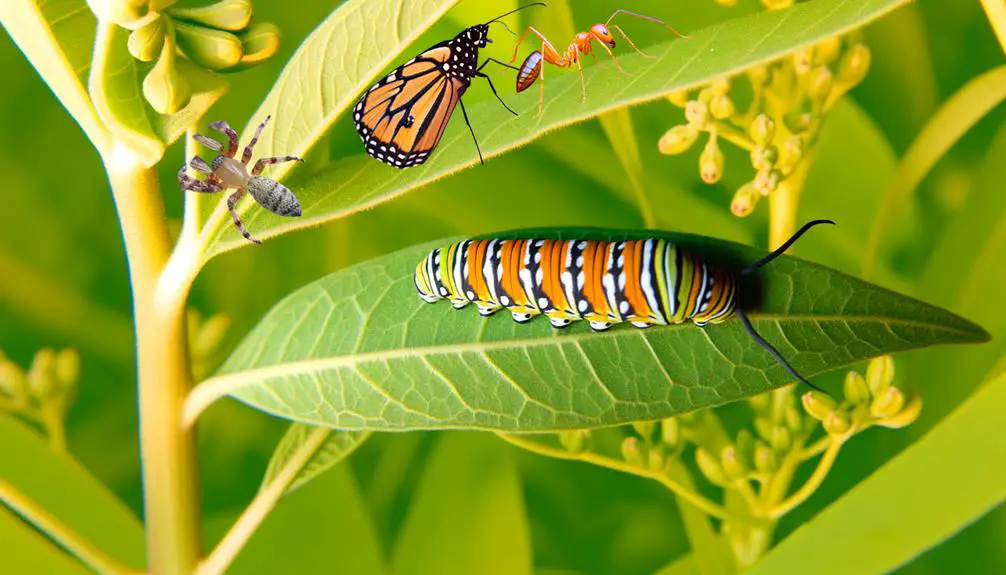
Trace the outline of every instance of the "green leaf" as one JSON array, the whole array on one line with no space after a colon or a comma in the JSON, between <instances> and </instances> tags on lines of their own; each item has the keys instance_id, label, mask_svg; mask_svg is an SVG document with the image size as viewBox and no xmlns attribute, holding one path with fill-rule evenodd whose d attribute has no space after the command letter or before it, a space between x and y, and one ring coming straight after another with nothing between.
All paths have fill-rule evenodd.
<instances>
[{"instance_id":1,"label":"green leaf","mask_svg":"<svg viewBox=\"0 0 1006 575\"><path fill-rule=\"evenodd\" d=\"M261 135L255 150L258 157L282 155L305 156L341 115L388 65L425 30L447 12L458 0L350 0L341 4L308 37L286 65L271 91L250 119L243 132L247 138L267 114L273 118ZM207 228L212 237L229 237L230 217L220 203L209 219ZM268 176L281 180L294 165L279 164L269 170ZM238 205L239 214L247 211L254 202Z\"/></svg>"},{"instance_id":2,"label":"green leaf","mask_svg":"<svg viewBox=\"0 0 1006 575\"><path fill-rule=\"evenodd\" d=\"M103 151L107 145L107 133L90 101L85 85L92 55L96 21L84 0L35 0L14 2L0 2L0 22L59 100L75 119L98 150Z\"/></svg>"},{"instance_id":3,"label":"green leaf","mask_svg":"<svg viewBox=\"0 0 1006 575\"><path fill-rule=\"evenodd\" d=\"M381 575L387 572L382 549L358 485L347 466L339 466L283 500L268 516L227 570L228 575L270 575L278 573L329 573L335 575ZM223 535L236 518L230 514L211 517L207 528L208 542Z\"/></svg>"},{"instance_id":4,"label":"green leaf","mask_svg":"<svg viewBox=\"0 0 1006 575\"><path fill-rule=\"evenodd\" d=\"M520 481L512 457L503 444L483 434L445 434L431 455L394 550L391 573L395 575L471 575L530 575L532 571L531 544Z\"/></svg>"},{"instance_id":5,"label":"green leaf","mask_svg":"<svg viewBox=\"0 0 1006 575\"><path fill-rule=\"evenodd\" d=\"M137 155L142 164L149 167L155 165L163 155L165 146L158 136L147 114L147 104L142 93L140 79L136 61L127 49L128 30L106 22L101 22L98 26L93 65L89 83L90 94L99 115L115 139L125 144L133 154Z\"/></svg>"},{"instance_id":6,"label":"green leaf","mask_svg":"<svg viewBox=\"0 0 1006 575\"><path fill-rule=\"evenodd\" d=\"M528 93L507 98L508 103L521 114L513 118L494 98L468 107L468 113L486 160L532 141L550 131L617 109L657 99L675 90L706 84L712 79L735 74L752 65L776 59L796 49L865 24L907 2L903 0L817 0L785 10L767 12L736 19L695 32L687 40L672 40L646 48L655 59L645 59L635 53L625 54L618 60L634 77L626 78L611 66L589 66L584 70L589 98L585 104L579 103L579 74L556 72L548 77L543 114L537 116L538 96ZM261 209L248 210L250 201L242 205L243 222L262 239L340 218L372 207L478 163L471 136L461 117L453 119L432 158L425 164L402 172L363 155L335 162L314 174L292 179L288 184L304 203L304 216L295 219L281 218ZM330 118L310 117L311 121L286 130L274 129L278 134L288 133L279 148L263 148L262 155L268 151L296 154L304 149L303 140L315 140L330 123ZM228 223L225 212L218 207L208 257L249 244ZM302 105L303 94L317 94L319 90L299 89L285 97L282 104L301 111L307 117L313 107ZM304 78L328 77L328 74L300 73ZM263 115L274 107L267 103L258 115ZM296 59L287 69L299 69ZM271 175L284 175L287 167ZM356 98L357 91L345 98Z\"/></svg>"},{"instance_id":7,"label":"green leaf","mask_svg":"<svg viewBox=\"0 0 1006 575\"><path fill-rule=\"evenodd\" d=\"M45 536L8 508L0 506L0 540L5 551L3 559L5 571L16 573L33 573L87 575L93 572L57 547Z\"/></svg>"},{"instance_id":8,"label":"green leaf","mask_svg":"<svg viewBox=\"0 0 1006 575\"><path fill-rule=\"evenodd\" d=\"M262 485L263 489L278 479L286 480L285 476L297 469L296 473L286 489L286 494L296 490L347 457L366 440L370 433L364 432L340 431L321 427L313 427L296 423L291 425L277 447L269 463Z\"/></svg>"},{"instance_id":9,"label":"green leaf","mask_svg":"<svg viewBox=\"0 0 1006 575\"><path fill-rule=\"evenodd\" d=\"M0 415L0 476L45 510L109 555L134 568L141 568L145 563L145 539L142 525L126 506L82 466L70 458L58 456L51 451L43 438L11 416ZM5 547L5 555L14 551L32 552L31 548ZM49 572L33 569L32 572Z\"/></svg>"},{"instance_id":10,"label":"green leaf","mask_svg":"<svg viewBox=\"0 0 1006 575\"><path fill-rule=\"evenodd\" d=\"M1001 66L972 79L949 99L928 122L904 156L893 179L885 192L883 201L873 223L862 260L862 272L865 277L873 273L882 236L892 220L931 169L960 138L973 126L1006 97L1006 66Z\"/></svg>"},{"instance_id":11,"label":"green leaf","mask_svg":"<svg viewBox=\"0 0 1006 575\"><path fill-rule=\"evenodd\" d=\"M1006 470L1006 436L1002 432L1002 411L1006 403L1006 375L1001 375L987 383L972 397L926 435L796 531L748 571L748 575L806 573L810 564L815 574L854 573L865 575L890 572L955 534L1006 499L1006 482L1001 480Z\"/></svg>"},{"instance_id":12,"label":"green leaf","mask_svg":"<svg viewBox=\"0 0 1006 575\"><path fill-rule=\"evenodd\" d=\"M483 428L526 432L603 426L664 417L753 395L791 382L790 376L734 321L701 329L693 325L661 326L641 331L624 324L596 334L581 322L557 331L544 319L520 326L505 311L485 320L473 309L453 311L449 304L427 305L417 295L413 277L415 266L431 248L448 244L448 240L409 248L332 274L296 291L276 305L227 360L217 375L195 389L185 410L188 422L217 397L229 394L259 409L304 423L356 430ZM807 377L878 355L938 344L986 341L983 329L950 313L815 264L784 256L760 271L766 288L763 308L750 316L760 331ZM711 262L735 270L765 253L722 240L672 233L557 229L499 234L504 237L628 239L659 235Z\"/></svg>"}]
</instances>

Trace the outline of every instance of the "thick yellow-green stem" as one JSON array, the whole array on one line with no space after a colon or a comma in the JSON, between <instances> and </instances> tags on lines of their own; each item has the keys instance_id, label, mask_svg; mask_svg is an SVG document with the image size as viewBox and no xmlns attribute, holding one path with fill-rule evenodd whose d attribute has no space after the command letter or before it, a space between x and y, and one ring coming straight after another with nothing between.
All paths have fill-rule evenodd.
<instances>
[{"instance_id":1,"label":"thick yellow-green stem","mask_svg":"<svg viewBox=\"0 0 1006 575\"><path fill-rule=\"evenodd\" d=\"M180 416L185 397L191 386L185 324L185 304L189 283L179 282L171 292L159 286L171 252L171 247L155 169L143 166L126 146L114 145L104 159L121 223L128 261L133 300L138 372L140 437L148 554L148 571L155 575L190 575L196 567L201 554L198 480L193 427L181 427Z\"/></svg>"}]
</instances>

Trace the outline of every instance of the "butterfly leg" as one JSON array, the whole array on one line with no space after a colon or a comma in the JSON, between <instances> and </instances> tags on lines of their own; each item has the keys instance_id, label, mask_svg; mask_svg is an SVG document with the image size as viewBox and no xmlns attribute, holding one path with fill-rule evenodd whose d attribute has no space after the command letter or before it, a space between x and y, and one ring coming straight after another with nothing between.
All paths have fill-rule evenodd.
<instances>
[{"instance_id":1,"label":"butterfly leg","mask_svg":"<svg viewBox=\"0 0 1006 575\"><path fill-rule=\"evenodd\" d=\"M516 70L517 68L510 66L492 58L488 58L476 71L476 75L487 80L492 91L495 96L506 109L511 113L517 117L518 113L512 110L502 99L497 92L489 76L481 71L485 66L487 64L492 61L505 66Z\"/></svg>"},{"instance_id":2,"label":"butterfly leg","mask_svg":"<svg viewBox=\"0 0 1006 575\"><path fill-rule=\"evenodd\" d=\"M243 152L242 163L247 165L251 158L253 151L253 149L266 125L271 120L271 115L268 115L260 124L257 128L250 142L245 147Z\"/></svg>"},{"instance_id":3,"label":"butterfly leg","mask_svg":"<svg viewBox=\"0 0 1006 575\"><path fill-rule=\"evenodd\" d=\"M250 233L245 228L235 208L236 203L245 193L245 188L240 188L228 197L227 201L227 205L235 225L245 239L257 244L261 244L261 241L252 237Z\"/></svg>"},{"instance_id":4,"label":"butterfly leg","mask_svg":"<svg viewBox=\"0 0 1006 575\"><path fill-rule=\"evenodd\" d=\"M231 128L227 122L223 121L216 121L209 125L210 128L225 134L228 138L229 142L228 149L224 154L229 157L233 158L238 148L238 134Z\"/></svg>"},{"instance_id":5,"label":"butterfly leg","mask_svg":"<svg viewBox=\"0 0 1006 575\"><path fill-rule=\"evenodd\" d=\"M478 142L473 129L471 125L462 99L459 99L458 101L462 110L463 116L466 123L473 137L480 160L480 164L484 165L484 160L482 156Z\"/></svg>"},{"instance_id":6,"label":"butterfly leg","mask_svg":"<svg viewBox=\"0 0 1006 575\"><path fill-rule=\"evenodd\" d=\"M251 174L253 175L259 175L266 165L292 161L304 162L304 160L298 157L290 156L283 156L279 157L260 158L253 167Z\"/></svg>"}]
</instances>

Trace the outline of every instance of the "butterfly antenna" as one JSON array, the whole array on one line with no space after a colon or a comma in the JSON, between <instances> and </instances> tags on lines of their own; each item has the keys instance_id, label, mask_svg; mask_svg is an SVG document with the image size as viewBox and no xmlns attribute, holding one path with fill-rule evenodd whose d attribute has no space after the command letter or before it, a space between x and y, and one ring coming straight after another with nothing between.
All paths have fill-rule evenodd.
<instances>
[{"instance_id":1,"label":"butterfly antenna","mask_svg":"<svg viewBox=\"0 0 1006 575\"><path fill-rule=\"evenodd\" d=\"M516 37L518 35L503 21L494 21L489 23L498 23L502 25L506 30L514 36Z\"/></svg>"},{"instance_id":2,"label":"butterfly antenna","mask_svg":"<svg viewBox=\"0 0 1006 575\"><path fill-rule=\"evenodd\" d=\"M795 378L813 389L821 392L827 394L824 390L813 384L801 375L784 359L780 353L755 330L745 312L739 309L734 312L741 320L750 336L771 355Z\"/></svg>"},{"instance_id":3,"label":"butterfly antenna","mask_svg":"<svg viewBox=\"0 0 1006 575\"><path fill-rule=\"evenodd\" d=\"M536 2L529 4L525 5L510 11L495 18L485 23L488 24L495 22L507 16L524 9L534 6L539 5L543 7L547 5L543 2Z\"/></svg>"},{"instance_id":4,"label":"butterfly antenna","mask_svg":"<svg viewBox=\"0 0 1006 575\"><path fill-rule=\"evenodd\" d=\"M813 220L805 224L785 242L778 248L766 256L744 269L741 273L742 276L749 275L759 268L765 265L781 255L806 232L811 228L820 224L826 224L837 225L834 221L825 219Z\"/></svg>"}]
</instances>

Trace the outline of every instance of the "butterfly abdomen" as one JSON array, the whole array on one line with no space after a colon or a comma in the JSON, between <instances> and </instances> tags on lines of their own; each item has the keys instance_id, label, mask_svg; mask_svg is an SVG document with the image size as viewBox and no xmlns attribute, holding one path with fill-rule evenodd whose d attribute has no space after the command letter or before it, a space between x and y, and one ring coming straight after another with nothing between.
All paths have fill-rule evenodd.
<instances>
[{"instance_id":1,"label":"butterfly abdomen","mask_svg":"<svg viewBox=\"0 0 1006 575\"><path fill-rule=\"evenodd\" d=\"M429 303L448 298L457 309L474 302L482 315L489 315L503 307L510 311L515 321L522 323L537 315L547 315L554 327L560 328L580 320L588 321L592 329L600 331L615 323L629 322L638 327L681 323L690 320L700 325L722 322L729 318L735 308L736 284L731 275L717 268L712 268L696 257L661 239L619 241L519 239L515 240L482 239L461 241L431 252L416 266L415 283L420 296Z\"/></svg>"}]
</instances>

